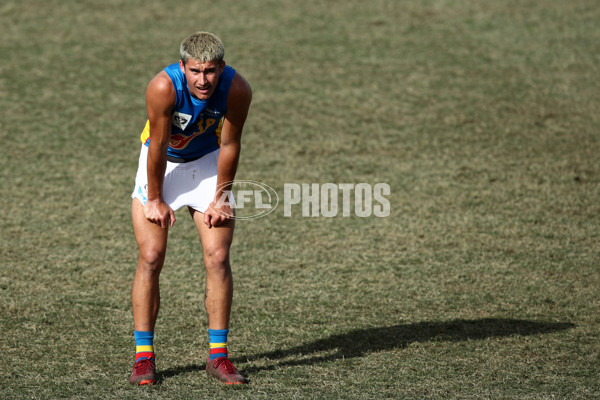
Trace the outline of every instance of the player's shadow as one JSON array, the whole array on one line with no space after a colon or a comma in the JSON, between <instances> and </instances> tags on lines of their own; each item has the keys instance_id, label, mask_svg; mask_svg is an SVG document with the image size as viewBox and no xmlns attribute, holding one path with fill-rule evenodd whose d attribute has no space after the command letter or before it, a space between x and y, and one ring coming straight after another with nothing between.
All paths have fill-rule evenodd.
<instances>
[{"instance_id":1,"label":"player's shadow","mask_svg":"<svg viewBox=\"0 0 600 400\"><path fill-rule=\"evenodd\" d=\"M247 366L243 372L250 373L262 370L269 370L285 366L290 366L312 364L346 358L362 357L366 353L376 352L407 347L410 343L432 341L445 341L454 342L472 340L481 340L494 337L506 337L516 335L526 336L540 334L546 334L575 327L573 323L557 322L546 322L512 319L485 318L487 319L467 320L463 319L435 322L422 322L364 329L353 330L342 334L338 334L290 348L258 354L248 357L241 357L239 361L249 362L259 360L269 360L265 363L261 361L260 366Z\"/></svg>"},{"instance_id":2,"label":"player's shadow","mask_svg":"<svg viewBox=\"0 0 600 400\"><path fill-rule=\"evenodd\" d=\"M231 359L235 363L245 363L261 360L260 365L241 366L240 370L244 373L251 373L262 370L270 370L282 367L320 363L345 358L361 357L367 353L383 351L405 347L414 342L439 341L453 342L519 335L524 336L556 332L573 328L574 324L566 322L548 322L514 319L486 318L473 320L458 319L449 321L412 323L365 329L358 329L306 343L290 348ZM161 376L166 378L188 372L204 369L205 365L196 364L162 371Z\"/></svg>"}]
</instances>

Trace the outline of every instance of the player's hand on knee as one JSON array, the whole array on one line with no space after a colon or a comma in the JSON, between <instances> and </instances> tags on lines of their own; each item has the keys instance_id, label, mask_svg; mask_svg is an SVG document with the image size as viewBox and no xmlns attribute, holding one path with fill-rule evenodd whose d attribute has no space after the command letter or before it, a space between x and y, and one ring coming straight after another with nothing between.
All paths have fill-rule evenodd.
<instances>
[{"instance_id":1,"label":"player's hand on knee","mask_svg":"<svg viewBox=\"0 0 600 400\"><path fill-rule=\"evenodd\" d=\"M231 206L224 204L220 204L217 202L212 202L207 209L204 214L204 223L210 228L218 226L223 224L227 222L233 215L233 211Z\"/></svg>"},{"instance_id":2,"label":"player's hand on knee","mask_svg":"<svg viewBox=\"0 0 600 400\"><path fill-rule=\"evenodd\" d=\"M160 200L148 200L144 206L144 214L147 220L158 225L164 229L169 227L173 227L176 220L174 212L170 206L164 202Z\"/></svg>"}]
</instances>

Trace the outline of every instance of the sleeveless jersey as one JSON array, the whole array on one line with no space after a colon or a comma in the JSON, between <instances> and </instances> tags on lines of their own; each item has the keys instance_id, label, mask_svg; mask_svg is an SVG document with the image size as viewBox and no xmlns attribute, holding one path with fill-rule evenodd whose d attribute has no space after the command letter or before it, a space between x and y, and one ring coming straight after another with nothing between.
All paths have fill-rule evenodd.
<instances>
[{"instance_id":1,"label":"sleeveless jersey","mask_svg":"<svg viewBox=\"0 0 600 400\"><path fill-rule=\"evenodd\" d=\"M175 105L172 109L171 134L167 155L178 158L192 159L199 158L219 148L222 125L227 106L228 93L236 70L226 65L224 70L220 76L218 84L210 98L206 100L200 100L192 96L189 90L187 81L178 63L174 63L164 69L171 79L176 95ZM148 120L140 138L147 147L150 141L150 126Z\"/></svg>"}]
</instances>

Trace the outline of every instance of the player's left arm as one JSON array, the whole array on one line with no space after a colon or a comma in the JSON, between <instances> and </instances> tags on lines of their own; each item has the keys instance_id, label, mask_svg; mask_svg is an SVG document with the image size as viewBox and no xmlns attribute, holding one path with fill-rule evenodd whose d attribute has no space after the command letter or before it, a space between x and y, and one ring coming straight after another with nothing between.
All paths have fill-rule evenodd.
<instances>
[{"instance_id":1,"label":"player's left arm","mask_svg":"<svg viewBox=\"0 0 600 400\"><path fill-rule=\"evenodd\" d=\"M237 170L241 148L241 140L242 132L248 113L252 97L252 93L250 85L240 74L236 73L232 81L228 96L227 109L224 119L221 134L220 152L217 167L217 191L215 195L215 199L211 205L206 211L204 217L205 224L210 228L224 223L233 212L227 204L219 204L218 200L222 198L223 194L231 189Z\"/></svg>"}]
</instances>

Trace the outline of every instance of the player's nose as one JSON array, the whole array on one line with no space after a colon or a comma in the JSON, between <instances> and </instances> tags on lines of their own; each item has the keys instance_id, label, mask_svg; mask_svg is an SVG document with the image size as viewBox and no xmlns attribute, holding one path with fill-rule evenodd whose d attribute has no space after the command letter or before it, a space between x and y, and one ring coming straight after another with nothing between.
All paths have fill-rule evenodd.
<instances>
[{"instance_id":1,"label":"player's nose","mask_svg":"<svg viewBox=\"0 0 600 400\"><path fill-rule=\"evenodd\" d=\"M198 83L202 86L204 86L207 82L206 76L203 74L199 74L198 81Z\"/></svg>"}]
</instances>

